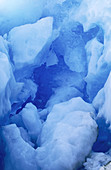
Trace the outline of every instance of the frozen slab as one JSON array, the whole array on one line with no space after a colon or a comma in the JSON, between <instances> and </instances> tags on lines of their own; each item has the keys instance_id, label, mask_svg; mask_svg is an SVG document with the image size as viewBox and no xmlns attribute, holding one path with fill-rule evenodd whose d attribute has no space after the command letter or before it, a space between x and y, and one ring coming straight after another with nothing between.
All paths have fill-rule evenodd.
<instances>
[{"instance_id":1,"label":"frozen slab","mask_svg":"<svg viewBox=\"0 0 111 170\"><path fill-rule=\"evenodd\" d=\"M41 17L43 8L43 0L18 0L1 0L0 3L0 35L8 32L14 27L30 23L34 23L35 22Z\"/></svg>"},{"instance_id":2,"label":"frozen slab","mask_svg":"<svg viewBox=\"0 0 111 170\"><path fill-rule=\"evenodd\" d=\"M23 122L27 130L29 135L30 135L31 139L36 142L37 139L40 133L42 126L42 124L39 118L39 115L36 107L31 103L27 103L25 107L20 113L22 117Z\"/></svg>"},{"instance_id":3,"label":"frozen slab","mask_svg":"<svg viewBox=\"0 0 111 170\"><path fill-rule=\"evenodd\" d=\"M9 125L2 127L2 137L4 142L5 150L5 161L4 159L5 165L4 170L21 170L19 169L28 170L39 170L38 166L37 166L35 158L36 154L35 150L29 144L23 140L20 134L20 132L16 125L14 124L10 124L12 125Z\"/></svg>"},{"instance_id":4,"label":"frozen slab","mask_svg":"<svg viewBox=\"0 0 111 170\"><path fill-rule=\"evenodd\" d=\"M85 161L85 157L88 155L91 150L92 146L96 139L97 135L97 126L96 122L92 119L91 115L92 114L88 113L94 111L90 104L88 104L84 102L80 98L76 98L67 102L61 103L54 106L45 123L44 124L40 139L40 146L37 150L37 156L36 158L39 165L43 170L51 170L49 169L58 170L56 169L62 170L66 169L71 170L76 169ZM80 110L84 110L85 111L80 111Z\"/></svg>"},{"instance_id":5,"label":"frozen slab","mask_svg":"<svg viewBox=\"0 0 111 170\"><path fill-rule=\"evenodd\" d=\"M40 58L38 57L37 59L37 56L43 48L47 43L50 38L51 38L52 32L53 22L53 18L51 17L47 17L41 19L35 23L33 24L26 24L26 25L14 28L9 32L8 41L9 39L11 49L13 56L13 61L16 67L20 68L26 64L33 64L33 63L35 59L40 63Z\"/></svg>"}]
</instances>

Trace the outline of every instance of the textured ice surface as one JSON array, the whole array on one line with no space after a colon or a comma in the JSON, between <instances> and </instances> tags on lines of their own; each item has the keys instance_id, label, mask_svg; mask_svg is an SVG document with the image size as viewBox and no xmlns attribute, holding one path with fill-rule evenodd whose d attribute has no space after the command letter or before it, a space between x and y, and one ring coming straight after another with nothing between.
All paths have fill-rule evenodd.
<instances>
[{"instance_id":1,"label":"textured ice surface","mask_svg":"<svg viewBox=\"0 0 111 170\"><path fill-rule=\"evenodd\" d=\"M96 139L97 135L97 125L95 121L91 118L90 112L94 111L93 107L90 104L86 103L79 98L75 98L67 102L58 104L54 106L46 121L42 130L40 141L40 146L37 150L37 156L36 158L38 163L41 168L42 169L46 170L54 169L52 170L60 169L58 170L70 169L68 170L76 169L80 166L82 162L84 162L85 158L89 153L92 147L92 146Z\"/></svg>"},{"instance_id":2,"label":"textured ice surface","mask_svg":"<svg viewBox=\"0 0 111 170\"><path fill-rule=\"evenodd\" d=\"M101 167L100 170L110 170L111 168L111 162L110 162L105 166Z\"/></svg>"},{"instance_id":3,"label":"textured ice surface","mask_svg":"<svg viewBox=\"0 0 111 170\"><path fill-rule=\"evenodd\" d=\"M104 170L104 168L102 169L103 166L108 164L111 160L111 154L107 153L101 153L103 152L97 153L99 152L94 152L93 154L92 152L89 158L87 158L87 160L84 164L86 170Z\"/></svg>"},{"instance_id":4,"label":"textured ice surface","mask_svg":"<svg viewBox=\"0 0 111 170\"><path fill-rule=\"evenodd\" d=\"M39 117L37 109L32 103L27 103L25 107L21 112L22 119L25 126L28 132L28 133L30 136L32 140L32 141L36 141L40 133L42 125L40 120Z\"/></svg>"},{"instance_id":5,"label":"textured ice surface","mask_svg":"<svg viewBox=\"0 0 111 170\"><path fill-rule=\"evenodd\" d=\"M36 22L38 23L30 24L14 28L9 32L8 40L10 43L12 53L13 57L13 61L14 63L18 68L24 66L24 64L33 64L33 63L37 56L46 44L50 37L51 37L52 31L53 18L51 17L47 17L42 19L38 21ZM39 65L41 60L38 57L37 60L37 61Z\"/></svg>"},{"instance_id":6,"label":"textured ice surface","mask_svg":"<svg viewBox=\"0 0 111 170\"><path fill-rule=\"evenodd\" d=\"M0 48L0 125L6 125L0 129L0 169L5 163L5 170L38 169L38 163L43 170L54 170L77 169L85 160L91 150L95 152L107 152L111 147L111 124L110 107L111 99L110 95L111 73L111 9L111 2L108 0L99 0L95 1L85 0L22 0L0 0L0 36ZM88 161L84 164L86 169L100 168L100 166L106 164L110 156L106 153L92 153L91 157L86 160ZM97 123L98 125L98 136L96 141L97 131Z\"/></svg>"},{"instance_id":7,"label":"textured ice surface","mask_svg":"<svg viewBox=\"0 0 111 170\"><path fill-rule=\"evenodd\" d=\"M105 118L107 122L111 123L110 112L111 95L110 94L111 88L110 90L111 86L111 73L110 73L108 78L105 84L103 89L99 92L95 98L93 104L94 102L94 104L97 108L99 111L98 116L101 117L99 116L104 116L104 118Z\"/></svg>"},{"instance_id":8,"label":"textured ice surface","mask_svg":"<svg viewBox=\"0 0 111 170\"><path fill-rule=\"evenodd\" d=\"M111 74L110 74L104 86L105 87L101 89L98 93L96 97L95 97L93 101L93 105L95 108L98 114L97 115L97 121L99 128L99 133L97 141L95 145L94 146L94 150L99 151L103 151L105 152L109 150L111 146L111 133L110 129L111 125L110 110L110 99L111 101L110 92L110 84Z\"/></svg>"},{"instance_id":9,"label":"textured ice surface","mask_svg":"<svg viewBox=\"0 0 111 170\"><path fill-rule=\"evenodd\" d=\"M19 86L20 85L15 82L15 78L14 78L12 69L8 56L9 58L8 53L8 48L7 41L5 41L1 36L0 38L0 45L1 43L0 52L0 124L5 124L5 119L7 122L8 118L8 113L11 109L11 102L12 102L14 101L9 99L12 97L13 98L12 90L15 95L16 95L19 93L15 91L17 90L15 89L19 87ZM14 87L16 86L16 88Z\"/></svg>"},{"instance_id":10,"label":"textured ice surface","mask_svg":"<svg viewBox=\"0 0 111 170\"><path fill-rule=\"evenodd\" d=\"M4 158L5 164L5 170L21 170L19 169L28 170L37 170L39 169L36 163L35 156L36 158L36 153L34 149L26 142L21 137L19 129L17 128L15 124L11 124L13 125L8 125L4 127L2 127L2 135L4 143L5 149L5 160Z\"/></svg>"}]
</instances>

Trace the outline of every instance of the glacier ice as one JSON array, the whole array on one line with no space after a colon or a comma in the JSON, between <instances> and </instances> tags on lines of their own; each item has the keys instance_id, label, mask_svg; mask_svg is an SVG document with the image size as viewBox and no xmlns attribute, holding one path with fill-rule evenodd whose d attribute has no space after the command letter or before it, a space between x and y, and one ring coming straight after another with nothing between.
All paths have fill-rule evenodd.
<instances>
[{"instance_id":1,"label":"glacier ice","mask_svg":"<svg viewBox=\"0 0 111 170\"><path fill-rule=\"evenodd\" d=\"M13 170L11 169L18 170L22 169L27 170L25 169L29 170L33 169L34 170L39 170L39 168L37 164L36 165L35 155L36 157L36 152L33 147L31 147L28 143L23 140L20 134L20 132L16 125L14 124L10 125L9 125L2 127L2 132L3 140L5 147L5 157L4 162L5 160L5 165L4 169L7 170Z\"/></svg>"},{"instance_id":2,"label":"glacier ice","mask_svg":"<svg viewBox=\"0 0 111 170\"><path fill-rule=\"evenodd\" d=\"M45 123L43 127L40 139L40 146L37 150L37 161L40 167L45 170L45 169L49 170L54 169L52 170L60 169L58 170L70 169L68 170L76 169L79 167L89 153L94 142L95 142L97 135L97 125L95 121L91 118L90 111L94 111L92 106L91 105L86 103L79 98L75 98L67 102L58 104L54 106ZM87 144L87 148L84 149L84 148ZM79 157L79 159L76 158Z\"/></svg>"},{"instance_id":3,"label":"glacier ice","mask_svg":"<svg viewBox=\"0 0 111 170\"><path fill-rule=\"evenodd\" d=\"M99 91L96 97L95 98L93 103L96 103L93 105L95 105L99 112L98 113L98 117L104 116L104 118L105 118L107 122L111 123L110 112L110 104L111 98L110 94L111 80L111 73L110 73L108 78L105 84L103 89L101 89L100 93Z\"/></svg>"},{"instance_id":4,"label":"glacier ice","mask_svg":"<svg viewBox=\"0 0 111 170\"><path fill-rule=\"evenodd\" d=\"M44 47L51 36L52 32L53 18L51 17L47 17L40 20L33 24L26 24L26 25L14 28L9 32L8 41L10 42L10 46L12 53L13 54L12 59L14 63L17 68L20 68L27 64L32 64L36 61L39 65L41 61L41 59L37 58L38 55L43 48Z\"/></svg>"},{"instance_id":5,"label":"glacier ice","mask_svg":"<svg viewBox=\"0 0 111 170\"><path fill-rule=\"evenodd\" d=\"M39 117L36 107L31 103L27 103L24 109L20 112L22 117L22 119L26 129L27 129L28 133L30 136L32 140L32 141L36 141L40 133L42 126L41 122L39 118Z\"/></svg>"},{"instance_id":6,"label":"glacier ice","mask_svg":"<svg viewBox=\"0 0 111 170\"><path fill-rule=\"evenodd\" d=\"M8 32L14 27L30 23L34 23L35 22L40 18L42 14L43 4L44 4L43 0L18 0L20 1L14 0L0 0L0 36L1 34L3 35Z\"/></svg>"},{"instance_id":7,"label":"glacier ice","mask_svg":"<svg viewBox=\"0 0 111 170\"><path fill-rule=\"evenodd\" d=\"M86 170L91 169L97 169L104 168L110 159L111 139L111 124L110 105L111 101L110 97L111 61L111 9L111 2L108 0L99 0L95 1L85 0L22 0L0 0L0 169L11 170L27 169L44 170L59 170L85 168Z\"/></svg>"},{"instance_id":8,"label":"glacier ice","mask_svg":"<svg viewBox=\"0 0 111 170\"><path fill-rule=\"evenodd\" d=\"M111 155L110 151L105 153L99 152L95 152L91 153L89 159L88 157L86 163L84 163L85 169L90 170L102 170L102 167L108 164L111 160Z\"/></svg>"}]
</instances>

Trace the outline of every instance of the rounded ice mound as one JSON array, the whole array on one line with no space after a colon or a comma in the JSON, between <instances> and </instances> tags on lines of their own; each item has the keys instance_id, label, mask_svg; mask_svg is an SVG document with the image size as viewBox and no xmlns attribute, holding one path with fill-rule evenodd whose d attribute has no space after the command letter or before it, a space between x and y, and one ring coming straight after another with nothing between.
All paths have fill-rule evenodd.
<instances>
[{"instance_id":1,"label":"rounded ice mound","mask_svg":"<svg viewBox=\"0 0 111 170\"><path fill-rule=\"evenodd\" d=\"M8 32L14 27L30 23L33 23L37 21L41 16L43 7L43 0L11 0L0 0L0 34L2 35Z\"/></svg>"},{"instance_id":2,"label":"rounded ice mound","mask_svg":"<svg viewBox=\"0 0 111 170\"><path fill-rule=\"evenodd\" d=\"M38 111L37 113L37 108L31 103L27 103L25 107L21 112L23 122L28 132L28 133L34 142L35 141L36 141L38 136L40 133L42 126L41 122L39 118Z\"/></svg>"},{"instance_id":3,"label":"rounded ice mound","mask_svg":"<svg viewBox=\"0 0 111 170\"><path fill-rule=\"evenodd\" d=\"M33 24L28 24L14 28L9 32L8 40L9 40L12 53L13 57L14 64L18 67L20 68L21 67L25 64L32 64L34 61L36 57L46 44L51 36L52 35L53 19L52 17L45 17L47 18L42 18L42 19ZM41 58L37 58L38 64L40 59Z\"/></svg>"},{"instance_id":4,"label":"rounded ice mound","mask_svg":"<svg viewBox=\"0 0 111 170\"><path fill-rule=\"evenodd\" d=\"M32 147L26 142L25 142L21 136L19 129L15 124L10 124L12 125L9 125L2 127L2 136L3 142L5 146L5 156L4 160L5 164L4 170L10 169L17 170L39 170L39 168L37 164L36 163L35 157L36 153L33 147Z\"/></svg>"},{"instance_id":5,"label":"rounded ice mound","mask_svg":"<svg viewBox=\"0 0 111 170\"><path fill-rule=\"evenodd\" d=\"M91 150L92 146L96 139L97 135L97 125L95 121L92 118L89 112L93 110L92 109L91 105L80 101L83 99L77 98L74 99L60 104L55 105L52 110L48 117L46 122L43 127L40 140L41 144L39 148L37 148L37 156L36 158L38 163L41 168L41 169L48 170L52 170L50 169L57 170L62 170L66 169L71 170L76 169L85 161L85 157L88 155ZM74 105L77 104L78 100L79 100L81 104L77 106L78 105ZM78 111L82 108L86 110L84 111Z\"/></svg>"}]
</instances>

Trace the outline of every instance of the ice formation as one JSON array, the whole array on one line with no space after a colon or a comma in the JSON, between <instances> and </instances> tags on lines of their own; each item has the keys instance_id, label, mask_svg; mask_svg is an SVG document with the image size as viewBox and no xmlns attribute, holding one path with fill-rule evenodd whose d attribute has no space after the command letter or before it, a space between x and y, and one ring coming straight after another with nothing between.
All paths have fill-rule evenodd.
<instances>
[{"instance_id":1,"label":"ice formation","mask_svg":"<svg viewBox=\"0 0 111 170\"><path fill-rule=\"evenodd\" d=\"M93 111L93 109L91 105L86 103L80 98L74 98L67 102L62 103L54 106L45 123L43 127L40 139L40 146L37 150L37 159L39 166L40 164L41 169L54 170L58 169L62 170L67 169L71 170L73 169L77 169L85 159L86 155L88 155L97 136L97 125L93 119L92 119L90 114L89 112ZM84 147L87 145L87 148ZM79 159L76 158L79 157ZM86 122L87 119L87 124Z\"/></svg>"},{"instance_id":2,"label":"ice formation","mask_svg":"<svg viewBox=\"0 0 111 170\"><path fill-rule=\"evenodd\" d=\"M111 111L110 107L111 99L111 35L111 2L108 0L91 0L57 0L59 1L51 0L0 0L0 170L73 170L84 169L89 170L110 169L111 154Z\"/></svg>"}]
</instances>

